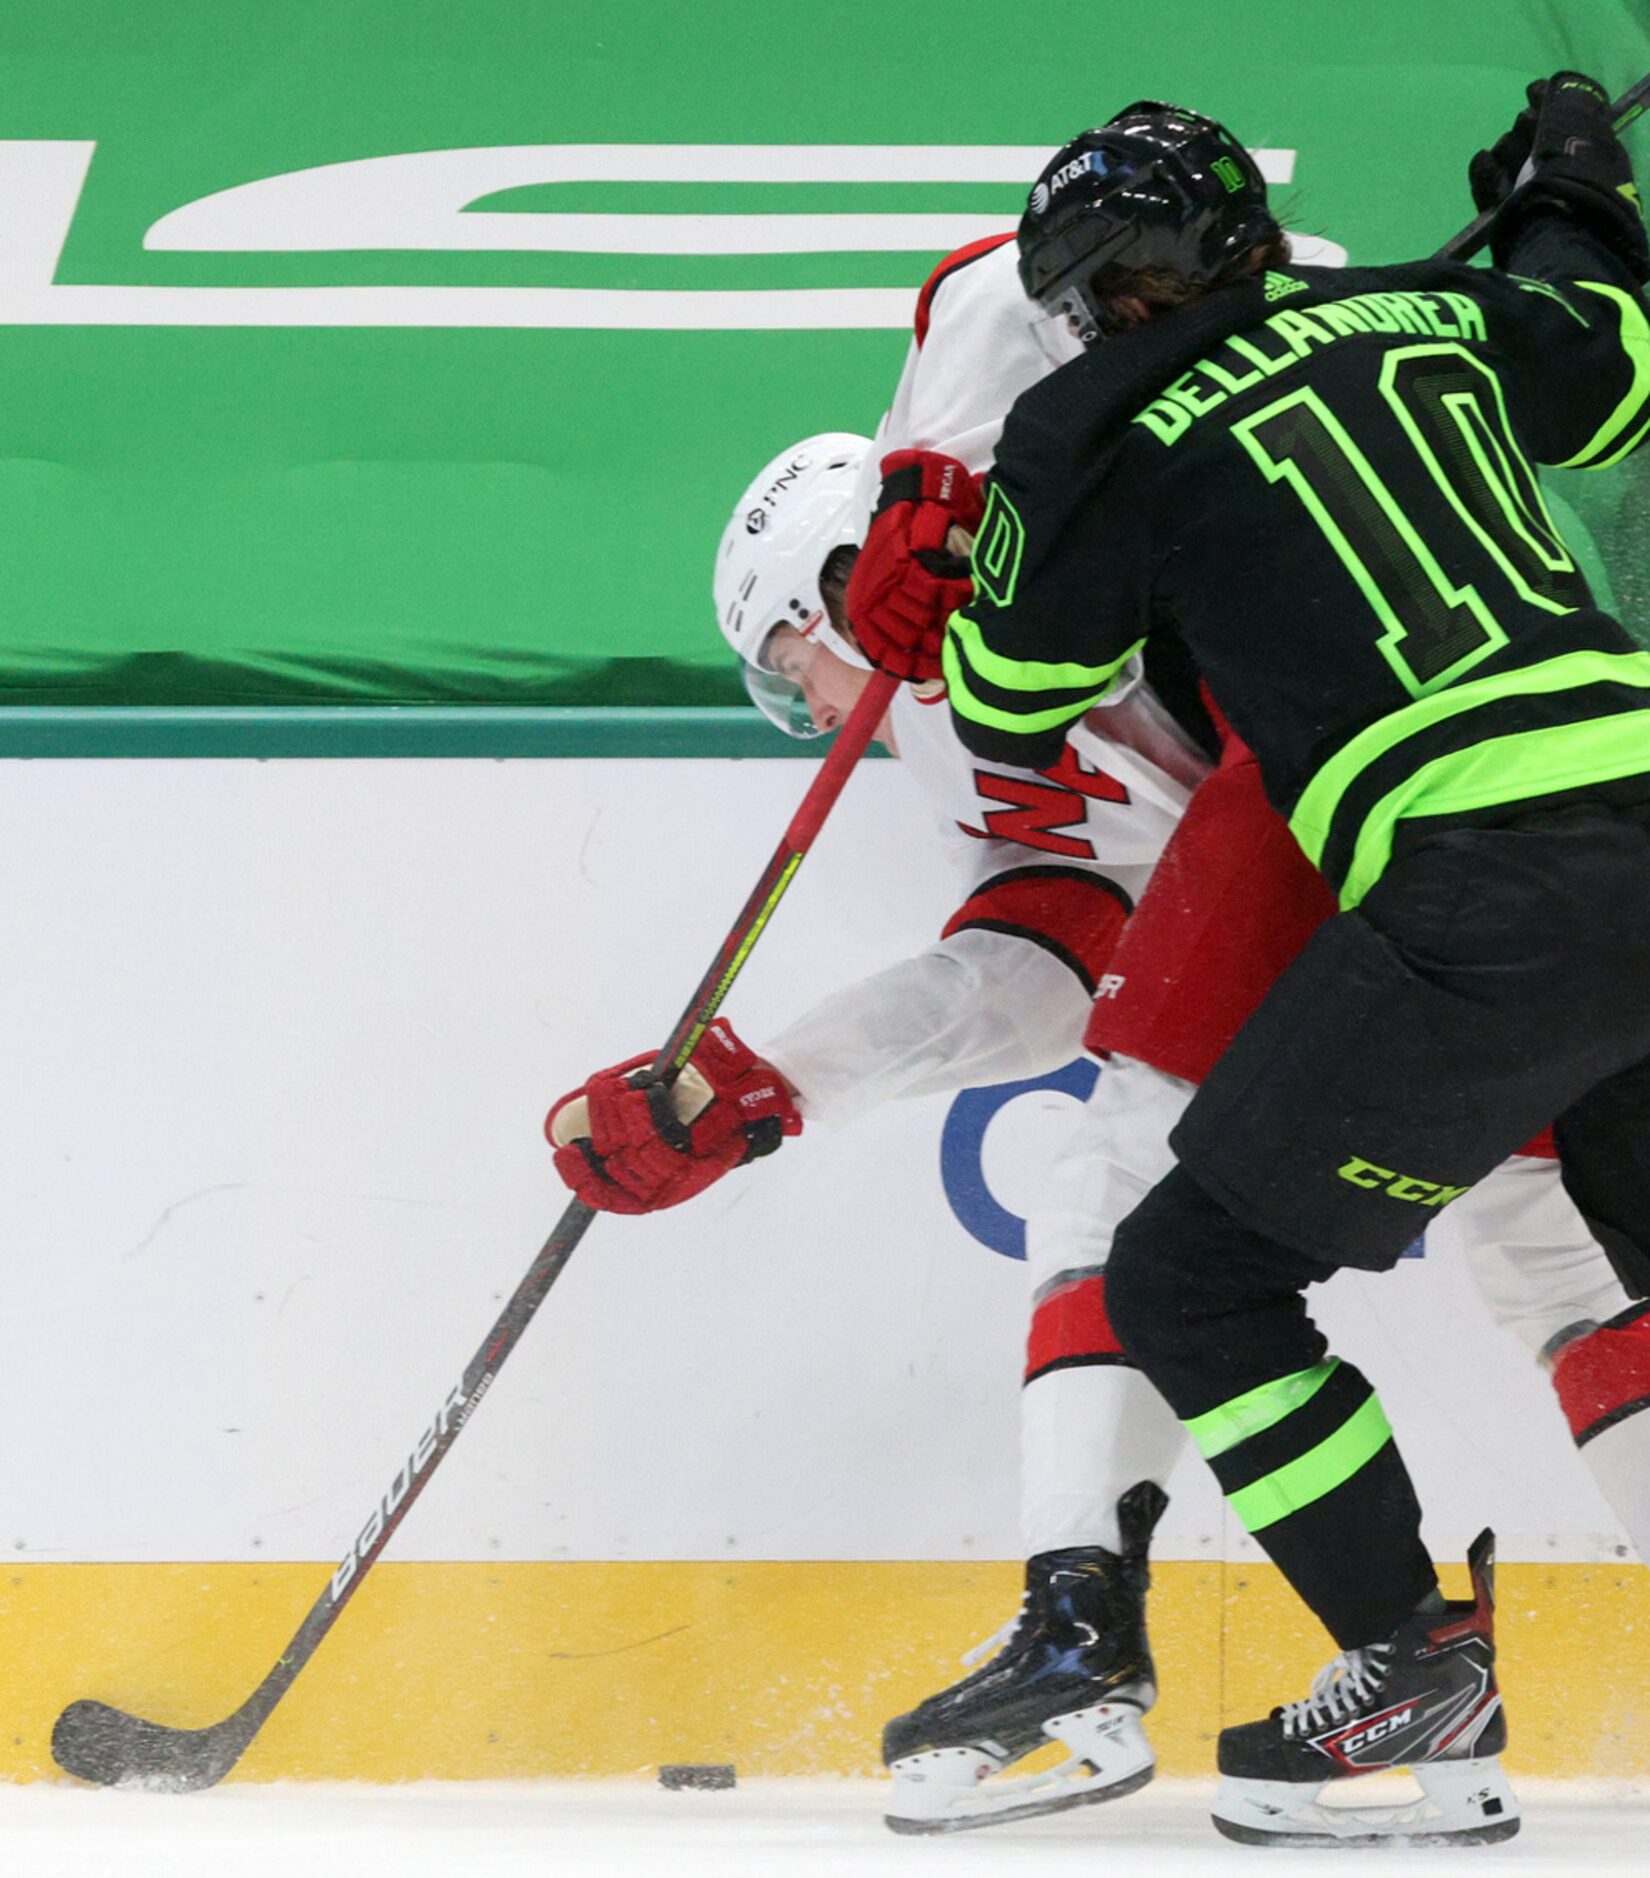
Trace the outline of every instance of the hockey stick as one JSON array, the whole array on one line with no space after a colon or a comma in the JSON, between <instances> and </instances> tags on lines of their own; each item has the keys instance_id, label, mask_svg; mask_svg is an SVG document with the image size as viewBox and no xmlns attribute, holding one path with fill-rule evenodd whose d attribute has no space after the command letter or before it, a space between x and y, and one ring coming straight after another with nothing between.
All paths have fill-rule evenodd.
<instances>
[{"instance_id":1,"label":"hockey stick","mask_svg":"<svg viewBox=\"0 0 1650 1878\"><path fill-rule=\"evenodd\" d=\"M210 1788L230 1771L333 1627L489 1389L592 1222L595 1211L576 1201L569 1204L483 1343L418 1440L279 1659L239 1709L210 1727L194 1729L168 1727L94 1700L76 1700L57 1717L50 1747L60 1768L86 1781L178 1792ZM671 1079L680 1073L766 927L897 689L898 679L878 672L871 678L787 827L778 847L654 1063L653 1072Z\"/></svg>"},{"instance_id":2,"label":"hockey stick","mask_svg":"<svg viewBox=\"0 0 1650 1878\"><path fill-rule=\"evenodd\" d=\"M1440 248L1435 258L1453 260L1466 260L1478 252L1486 243L1498 209L1491 209L1479 215ZM1612 103L1613 126L1618 134L1650 110L1650 73L1648 73Z\"/></svg>"}]
</instances>

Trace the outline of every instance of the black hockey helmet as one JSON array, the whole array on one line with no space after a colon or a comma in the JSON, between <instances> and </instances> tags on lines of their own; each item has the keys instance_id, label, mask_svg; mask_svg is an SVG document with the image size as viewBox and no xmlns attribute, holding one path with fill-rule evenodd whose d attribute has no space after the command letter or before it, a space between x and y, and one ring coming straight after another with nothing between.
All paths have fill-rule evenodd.
<instances>
[{"instance_id":1,"label":"black hockey helmet","mask_svg":"<svg viewBox=\"0 0 1650 1878\"><path fill-rule=\"evenodd\" d=\"M1130 105L1102 127L1083 132L1054 155L1034 185L1018 230L1020 276L1025 292L1052 313L1068 315L1084 344L1093 344L1106 330L1103 306L1093 284L1100 269L1162 269L1195 284L1208 284L1237 254L1278 233L1260 171L1244 146L1218 122L1173 105L1145 100Z\"/></svg>"}]
</instances>

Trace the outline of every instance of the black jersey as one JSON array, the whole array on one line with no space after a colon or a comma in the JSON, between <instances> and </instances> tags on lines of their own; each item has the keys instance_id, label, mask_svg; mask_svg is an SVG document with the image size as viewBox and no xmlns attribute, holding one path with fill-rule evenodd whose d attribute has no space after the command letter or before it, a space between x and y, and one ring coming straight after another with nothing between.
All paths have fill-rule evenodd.
<instances>
[{"instance_id":1,"label":"black jersey","mask_svg":"<svg viewBox=\"0 0 1650 1878\"><path fill-rule=\"evenodd\" d=\"M1066 726L1096 701L1149 634L1181 638L1236 732L1255 750L1270 798L1348 906L1380 876L1405 817L1474 817L1604 784L1634 799L1650 798L1650 657L1598 606L1546 506L1532 463L1604 468L1650 435L1650 324L1641 290L1606 246L1556 213L1531 222L1507 272L1434 261L1376 269L1271 271L1104 343L1022 395L1004 431L974 552L975 601L950 623L945 670L959 735L980 755L1037 769L1053 759Z\"/></svg>"}]
</instances>

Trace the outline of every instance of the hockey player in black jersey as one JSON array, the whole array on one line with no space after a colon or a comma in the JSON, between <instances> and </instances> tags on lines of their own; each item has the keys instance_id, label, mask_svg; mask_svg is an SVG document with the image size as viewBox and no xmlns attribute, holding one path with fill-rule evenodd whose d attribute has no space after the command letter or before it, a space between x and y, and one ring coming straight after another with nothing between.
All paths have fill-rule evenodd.
<instances>
[{"instance_id":1,"label":"hockey player in black jersey","mask_svg":"<svg viewBox=\"0 0 1650 1878\"><path fill-rule=\"evenodd\" d=\"M1344 1649L1308 1698L1222 1736L1217 1825L1257 1840L1494 1839L1517 1829L1517 1809L1496 1762L1506 1732L1493 1672L1492 1565L1487 1536L1474 1550L1474 1599L1443 1604L1411 1483L1371 1383L1327 1351L1302 1294L1338 1267L1389 1268L1418 1229L1553 1115L1566 1183L1599 1239L1627 1265L1650 1226L1650 657L1597 605L1545 505L1533 463L1603 468L1650 435L1650 260L1631 171L1596 82L1561 72L1471 172L1479 207L1495 209L1493 270L1436 262L1329 273L1288 265L1254 165L1220 126L1168 106L1141 104L1064 148L1040 177L1019 232L1025 287L1085 342L1085 355L1021 397L1004 431L973 556L974 598L945 631L942 663L960 736L982 756L1035 766L1147 638L1179 641L1260 765L1268 794L1341 901L1220 1060L1172 1138L1180 1163L1120 1229L1107 1279L1114 1328L1193 1433L1238 1514ZM1414 1767L1428 1800L1377 1819L1315 1803L1325 1782L1398 1763Z\"/></svg>"}]
</instances>

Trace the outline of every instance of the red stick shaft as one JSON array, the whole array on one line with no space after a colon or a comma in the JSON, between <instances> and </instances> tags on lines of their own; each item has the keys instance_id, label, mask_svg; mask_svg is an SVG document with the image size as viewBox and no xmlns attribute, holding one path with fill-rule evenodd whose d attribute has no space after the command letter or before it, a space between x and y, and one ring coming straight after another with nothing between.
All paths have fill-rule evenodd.
<instances>
[{"instance_id":1,"label":"red stick shaft","mask_svg":"<svg viewBox=\"0 0 1650 1878\"><path fill-rule=\"evenodd\" d=\"M781 844L788 852L800 855L807 852L853 769L869 744L901 681L892 675L876 671L837 736L819 771L788 825Z\"/></svg>"}]
</instances>

